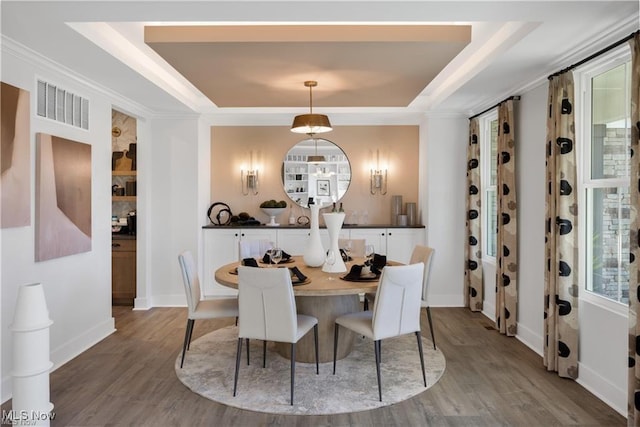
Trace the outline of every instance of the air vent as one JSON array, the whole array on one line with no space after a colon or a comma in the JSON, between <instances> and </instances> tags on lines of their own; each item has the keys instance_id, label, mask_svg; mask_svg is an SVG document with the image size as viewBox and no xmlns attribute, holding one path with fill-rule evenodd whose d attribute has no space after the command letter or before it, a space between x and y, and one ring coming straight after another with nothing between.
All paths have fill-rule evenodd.
<instances>
[{"instance_id":1,"label":"air vent","mask_svg":"<svg viewBox=\"0 0 640 427\"><path fill-rule=\"evenodd\" d=\"M66 124L87 130L89 126L89 100L64 89L38 79L37 90L37 116L44 117Z\"/></svg>"}]
</instances>

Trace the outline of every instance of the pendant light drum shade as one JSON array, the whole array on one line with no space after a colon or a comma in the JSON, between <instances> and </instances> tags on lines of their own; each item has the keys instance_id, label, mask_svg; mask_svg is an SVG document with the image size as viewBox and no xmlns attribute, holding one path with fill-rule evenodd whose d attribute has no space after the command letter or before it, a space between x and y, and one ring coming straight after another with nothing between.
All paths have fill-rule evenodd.
<instances>
[{"instance_id":1,"label":"pendant light drum shade","mask_svg":"<svg viewBox=\"0 0 640 427\"><path fill-rule=\"evenodd\" d=\"M295 117L291 128L291 131L295 133L314 134L328 132L332 130L331 125L327 116L320 114L303 114Z\"/></svg>"},{"instance_id":2,"label":"pendant light drum shade","mask_svg":"<svg viewBox=\"0 0 640 427\"><path fill-rule=\"evenodd\" d=\"M329 119L326 115L313 113L312 88L318 85L316 81L304 81L304 86L309 87L310 95L310 110L309 114L303 114L295 117L291 128L291 131L295 133L314 134L328 132L332 130L332 128Z\"/></svg>"}]
</instances>

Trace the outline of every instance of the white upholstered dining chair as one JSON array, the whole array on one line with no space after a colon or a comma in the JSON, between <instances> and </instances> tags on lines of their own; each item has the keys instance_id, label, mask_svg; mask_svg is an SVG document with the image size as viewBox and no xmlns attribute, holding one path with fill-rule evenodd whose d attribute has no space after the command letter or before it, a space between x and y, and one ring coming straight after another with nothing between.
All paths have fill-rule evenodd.
<instances>
[{"instance_id":1,"label":"white upholstered dining chair","mask_svg":"<svg viewBox=\"0 0 640 427\"><path fill-rule=\"evenodd\" d=\"M239 240L239 260L247 258L263 258L267 250L276 247L272 241L265 239L260 239L258 240Z\"/></svg>"},{"instance_id":2,"label":"white upholstered dining chair","mask_svg":"<svg viewBox=\"0 0 640 427\"><path fill-rule=\"evenodd\" d=\"M238 316L238 304L237 297L228 297L202 300L201 296L200 283L193 255L190 251L185 251L178 255L179 263L181 268L188 309L188 317L180 366L182 369L186 352L189 348L193 331L195 320L221 318Z\"/></svg>"},{"instance_id":3,"label":"white upholstered dining chair","mask_svg":"<svg viewBox=\"0 0 640 427\"><path fill-rule=\"evenodd\" d=\"M425 265L422 284L421 307L425 308L429 325L431 337L434 349L436 349L435 339L432 319L430 307L428 300L428 288L431 269L435 252L435 249L427 246L420 245L416 245L413 250L410 260L410 264L421 262ZM365 296L365 310L368 309L369 304L372 304L375 299L375 294L367 293Z\"/></svg>"},{"instance_id":4,"label":"white upholstered dining chair","mask_svg":"<svg viewBox=\"0 0 640 427\"><path fill-rule=\"evenodd\" d=\"M422 290L422 280L424 268L424 264L420 263L398 266L386 266L382 272L372 311L361 311L340 316L335 320L334 341L333 375L336 371L336 360L338 340L340 325L374 341L374 348L379 396L379 400L382 401L382 394L380 368L381 352L381 340L411 333L416 335L424 384L426 388L426 379L421 335L420 330L420 298Z\"/></svg>"},{"instance_id":5,"label":"white upholstered dining chair","mask_svg":"<svg viewBox=\"0 0 640 427\"><path fill-rule=\"evenodd\" d=\"M296 313L296 305L294 297L290 271L288 268L261 268L238 266L238 297L239 311L237 352L233 396L236 396L243 338L247 343L247 353L249 349L249 339L258 339L263 341L263 368L266 364L266 342L271 341L287 343L291 343L291 372L290 401L292 406L294 399L296 343L313 328L315 343L316 373L319 374L318 353L318 320L314 317Z\"/></svg>"}]
</instances>

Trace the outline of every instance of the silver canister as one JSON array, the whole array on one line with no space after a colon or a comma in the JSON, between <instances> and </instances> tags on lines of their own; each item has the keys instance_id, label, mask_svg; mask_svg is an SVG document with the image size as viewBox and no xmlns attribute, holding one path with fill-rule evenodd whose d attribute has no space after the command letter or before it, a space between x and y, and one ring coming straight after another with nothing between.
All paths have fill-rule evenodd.
<instances>
[{"instance_id":1,"label":"silver canister","mask_svg":"<svg viewBox=\"0 0 640 427\"><path fill-rule=\"evenodd\" d=\"M408 202L407 201L406 206L407 225L412 226L416 225L417 214L416 203L412 202Z\"/></svg>"},{"instance_id":2,"label":"silver canister","mask_svg":"<svg viewBox=\"0 0 640 427\"><path fill-rule=\"evenodd\" d=\"M393 195L391 198L391 225L398 225L398 215L402 214L402 195Z\"/></svg>"}]
</instances>

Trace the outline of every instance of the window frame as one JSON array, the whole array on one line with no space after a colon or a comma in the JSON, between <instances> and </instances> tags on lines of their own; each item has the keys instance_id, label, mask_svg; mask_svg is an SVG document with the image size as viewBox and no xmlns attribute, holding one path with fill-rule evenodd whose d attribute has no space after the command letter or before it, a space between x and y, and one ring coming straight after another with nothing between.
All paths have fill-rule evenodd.
<instances>
[{"instance_id":1,"label":"window frame","mask_svg":"<svg viewBox=\"0 0 640 427\"><path fill-rule=\"evenodd\" d=\"M494 191L497 204L497 184L490 185L491 175L491 161L497 162L497 158L491 159L491 123L498 120L498 109L496 107L479 118L480 131L481 169L481 194L482 218L481 232L482 234L482 261L496 265L496 255L489 255L489 233L493 233L497 241L497 229L489 230L489 221L490 217L489 213L488 192Z\"/></svg>"},{"instance_id":2,"label":"window frame","mask_svg":"<svg viewBox=\"0 0 640 427\"><path fill-rule=\"evenodd\" d=\"M579 233L579 251L580 267L578 277L579 299L626 317L628 316L628 303L611 299L586 288L592 272L592 266L589 262L593 256L592 245L587 242L587 235L591 239L593 232L591 225L587 223L587 212L592 212L593 208L592 201L587 199L587 191L595 188L630 187L630 178L607 178L591 179L591 81L594 77L630 61L632 57L628 45L623 45L574 70L575 102L575 136L577 143L577 174L579 185L578 199L579 219L578 229Z\"/></svg>"}]
</instances>

